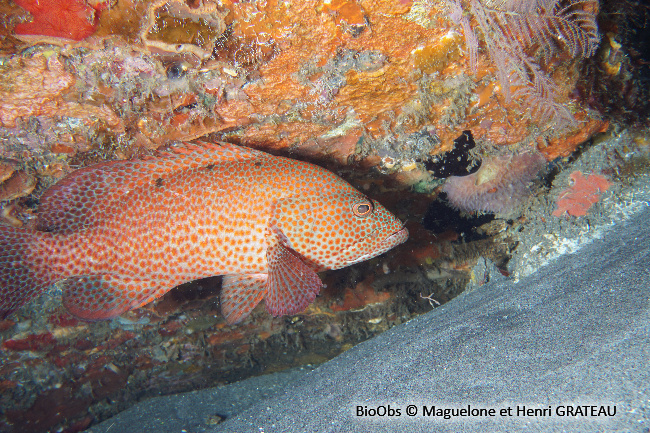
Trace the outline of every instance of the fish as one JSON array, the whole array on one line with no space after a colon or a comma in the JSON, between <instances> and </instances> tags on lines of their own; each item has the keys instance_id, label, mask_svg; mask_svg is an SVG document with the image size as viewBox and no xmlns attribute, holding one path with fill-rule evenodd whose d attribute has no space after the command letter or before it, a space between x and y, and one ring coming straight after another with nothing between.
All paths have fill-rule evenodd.
<instances>
[{"instance_id":1,"label":"fish","mask_svg":"<svg viewBox=\"0 0 650 433\"><path fill-rule=\"evenodd\" d=\"M268 312L275 317L301 313L313 302L323 285L318 272L346 267L375 257L406 241L409 233L402 222L378 202L367 197L337 175L317 165L222 142L185 143L147 158L104 162L74 171L49 188L41 197L35 223L29 228L0 225L0 316L5 317L56 283L62 292L62 304L72 315L87 321L106 320L146 305L180 284L211 276L223 275L220 297L221 312L229 324L240 323L263 300Z\"/></svg>"}]
</instances>

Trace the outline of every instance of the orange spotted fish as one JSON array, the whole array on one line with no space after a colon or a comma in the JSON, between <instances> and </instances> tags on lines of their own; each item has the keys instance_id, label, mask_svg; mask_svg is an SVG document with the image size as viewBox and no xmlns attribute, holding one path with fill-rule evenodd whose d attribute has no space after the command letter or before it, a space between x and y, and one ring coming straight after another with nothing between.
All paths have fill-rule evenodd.
<instances>
[{"instance_id":1,"label":"orange spotted fish","mask_svg":"<svg viewBox=\"0 0 650 433\"><path fill-rule=\"evenodd\" d=\"M224 275L221 294L222 311L229 324L243 320L262 299L273 316L301 313L314 299L323 285L316 272L328 269L337 269L375 257L405 241L409 235L403 224L380 204L366 197L336 175L318 166L224 143L186 144L152 159L105 162L75 171L46 191L42 197L34 231L0 225L0 315L5 316L58 281L62 281L63 304L73 315L86 320L108 319L148 303L180 284L209 276Z\"/></svg>"}]
</instances>

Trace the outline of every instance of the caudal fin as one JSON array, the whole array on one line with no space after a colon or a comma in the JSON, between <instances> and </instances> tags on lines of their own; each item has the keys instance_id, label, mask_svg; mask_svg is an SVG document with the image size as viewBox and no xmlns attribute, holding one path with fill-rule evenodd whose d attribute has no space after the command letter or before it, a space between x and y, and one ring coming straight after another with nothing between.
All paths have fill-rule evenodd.
<instances>
[{"instance_id":1,"label":"caudal fin","mask_svg":"<svg viewBox=\"0 0 650 433\"><path fill-rule=\"evenodd\" d=\"M44 291L52 282L45 267L34 264L32 258L38 255L34 250L39 244L35 242L41 233L0 224L0 318L4 318L24 304Z\"/></svg>"}]
</instances>

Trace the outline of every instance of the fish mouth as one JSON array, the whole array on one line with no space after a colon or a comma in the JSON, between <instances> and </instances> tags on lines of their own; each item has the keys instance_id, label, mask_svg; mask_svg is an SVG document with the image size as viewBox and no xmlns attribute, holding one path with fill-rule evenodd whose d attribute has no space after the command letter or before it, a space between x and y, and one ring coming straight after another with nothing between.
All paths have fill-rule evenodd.
<instances>
[{"instance_id":1,"label":"fish mouth","mask_svg":"<svg viewBox=\"0 0 650 433\"><path fill-rule=\"evenodd\" d=\"M386 252L396 246L405 242L408 238L409 234L407 229L404 225L401 229L395 232L383 240L376 249L372 252L348 261L343 265L343 267L358 263L373 258L382 254Z\"/></svg>"},{"instance_id":2,"label":"fish mouth","mask_svg":"<svg viewBox=\"0 0 650 433\"><path fill-rule=\"evenodd\" d=\"M389 245L396 246L400 244L405 242L408 238L409 234L405 225L401 229L394 233L385 240L384 243Z\"/></svg>"}]
</instances>

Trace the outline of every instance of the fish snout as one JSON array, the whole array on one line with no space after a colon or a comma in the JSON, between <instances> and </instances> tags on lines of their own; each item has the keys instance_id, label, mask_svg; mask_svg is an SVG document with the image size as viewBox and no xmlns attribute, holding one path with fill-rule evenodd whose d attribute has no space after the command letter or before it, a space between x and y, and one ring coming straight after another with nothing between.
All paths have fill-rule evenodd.
<instances>
[{"instance_id":1,"label":"fish snout","mask_svg":"<svg viewBox=\"0 0 650 433\"><path fill-rule=\"evenodd\" d=\"M403 225L402 229L394 233L385 240L386 245L387 244L392 246L388 248L391 248L398 245L404 243L408 239L409 235L408 229Z\"/></svg>"},{"instance_id":2,"label":"fish snout","mask_svg":"<svg viewBox=\"0 0 650 433\"><path fill-rule=\"evenodd\" d=\"M378 230L359 242L353 245L341 254L339 258L339 263L329 268L336 269L352 265L372 258L380 255L400 244L404 243L408 238L408 231L404 225L397 231L392 233L388 236L382 238L382 230Z\"/></svg>"}]
</instances>

